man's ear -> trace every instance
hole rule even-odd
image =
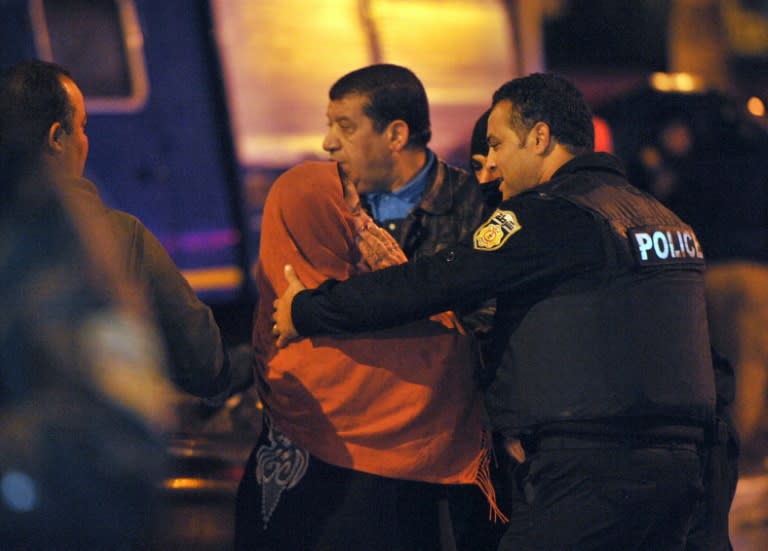
[[[63,147],[62,140],[63,135],[65,131],[60,122],[56,121],[49,128],[47,136],[47,147],[52,150],[56,151],[60,151]]]
[[[408,142],[410,134],[408,125],[405,121],[397,119],[389,123],[387,130],[390,142],[390,146],[393,151],[399,151],[405,148]]]

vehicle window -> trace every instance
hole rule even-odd
[[[89,113],[103,112],[135,111],[145,104],[148,91],[146,72],[144,64],[142,33],[137,20],[135,6],[132,0],[31,0],[29,4],[30,14],[38,57],[61,64],[66,67],[77,67],[76,78],[87,99]]]

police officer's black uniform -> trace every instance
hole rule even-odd
[[[681,544],[701,488],[701,469],[698,450],[714,413],[714,386],[705,311],[702,252],[692,230],[653,198],[628,185],[618,160],[607,154],[588,154],[573,159],[558,170],[551,181],[507,201],[474,233],[473,243],[445,250],[432,258],[355,278],[347,283],[328,282],[317,290],[298,294],[293,305],[293,322],[301,335],[370,329],[395,324],[475,300],[497,296],[495,331],[497,374],[487,396],[488,409],[495,430],[522,438],[529,456],[520,475],[528,501],[515,507],[502,549],[671,549]]]

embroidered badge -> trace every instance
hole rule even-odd
[[[274,426],[269,425],[269,444],[260,446],[257,453],[256,479],[262,488],[262,518],[266,530],[269,520],[278,504],[281,495],[284,490],[292,488],[298,484],[306,472],[309,461],[309,456],[308,452],[294,445],[291,440],[277,430]]]
[[[521,225],[518,221],[514,212],[510,211],[497,209],[486,222],[475,231],[474,236],[474,248],[477,250],[484,250],[488,251],[500,249],[508,239],[512,235],[521,229]]]

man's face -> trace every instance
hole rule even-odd
[[[83,174],[89,149],[89,144],[85,129],[87,118],[83,94],[75,83],[69,79],[62,77],[61,81],[73,108],[72,125],[72,132],[67,132],[62,129],[60,135],[62,149],[61,166],[66,175],[79,177]]]
[[[365,96],[353,93],[336,100],[330,101],[327,109],[328,131],[323,141],[323,149],[328,152],[331,159],[337,161],[346,178],[354,182],[359,192],[363,193],[389,191],[395,179],[393,175],[394,164],[393,153],[389,146],[388,133],[386,128],[381,134],[375,131],[372,120],[364,114],[363,108],[369,102]]]
[[[489,147],[487,166],[496,170],[496,176],[502,178],[500,189],[505,200],[537,185],[541,168],[541,159],[533,150],[534,139],[532,130],[522,141],[510,124],[512,111],[512,103],[507,100],[503,100],[494,107],[489,117],[487,135]]]

